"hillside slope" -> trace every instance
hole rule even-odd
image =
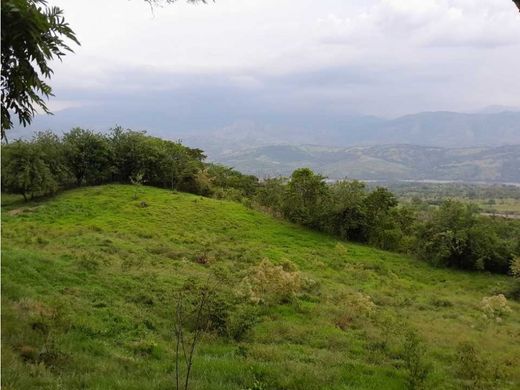
[[[174,368],[174,291],[189,279],[214,280],[219,289],[234,295],[245,275],[265,257],[276,264],[289,261],[294,263],[310,286],[291,301],[266,306],[241,303],[256,308],[256,320],[250,332],[239,341],[212,333],[206,335],[196,353],[192,381],[193,389],[405,389],[406,373],[403,361],[403,340],[408,329],[414,329],[422,339],[431,369],[426,388],[460,388],[463,382],[457,369],[456,350],[458,343],[472,341],[487,364],[485,381],[495,388],[512,389],[520,386],[520,304],[509,301],[512,312],[500,321],[486,319],[478,308],[483,297],[511,291],[512,278],[432,268],[408,257],[333,239],[281,221],[238,204],[146,187],[137,190],[130,186],[111,185],[69,191],[47,201],[25,204],[4,196],[2,240],[2,386],[6,389],[160,389],[173,388]],[[366,310],[367,299],[375,304]]]

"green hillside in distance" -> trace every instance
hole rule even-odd
[[[343,147],[333,147],[309,145],[271,145],[254,148],[217,153],[210,155],[211,159],[225,165],[232,166],[243,172],[254,174],[260,177],[284,175],[288,175],[295,169],[303,166],[308,167],[332,179],[342,179],[346,177],[355,179],[395,181],[400,180],[432,180],[471,181],[513,183],[520,183],[520,145],[512,145],[493,147],[450,148],[400,144],[396,145],[386,145]]]
[[[2,224],[2,384],[5,389],[161,389],[174,388],[174,348],[173,325],[176,291],[190,280],[207,281],[234,305],[221,304],[231,313],[226,321],[247,329],[239,338],[221,334],[216,330],[206,332],[196,351],[191,382],[194,389],[405,389],[408,375],[406,334],[413,329],[420,339],[429,373],[424,387],[432,389],[457,389],[469,384],[464,359],[472,355],[483,387],[515,390],[520,384],[520,303],[508,300],[511,312],[497,318],[487,318],[480,306],[483,298],[511,291],[514,285],[511,277],[434,268],[413,258],[343,241],[293,225],[236,203],[148,187],[111,185],[70,190],[46,201],[23,203],[17,197],[3,196]],[[291,300],[257,304],[239,296],[243,280],[264,258],[306,281]],[[462,343],[472,343],[477,354],[460,356]],[[241,313],[252,313],[253,323],[240,322]]]

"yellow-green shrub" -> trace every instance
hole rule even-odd
[[[360,292],[343,297],[337,302],[337,306],[339,313],[336,319],[336,326],[343,330],[347,329],[356,318],[372,316],[375,312],[377,307],[370,296]]]
[[[506,298],[502,293],[497,295],[483,298],[480,304],[480,309],[483,311],[485,316],[490,319],[494,319],[501,322],[502,317],[508,314],[512,311],[507,302]]]
[[[243,296],[255,303],[263,303],[268,304],[289,302],[302,289],[302,277],[300,272],[291,267],[275,265],[267,259],[263,259],[258,265],[251,268],[248,274],[242,281],[239,288],[239,295]]]

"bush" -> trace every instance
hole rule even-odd
[[[363,317],[371,317],[375,312],[377,307],[370,296],[363,293],[359,292],[352,295],[348,295],[340,298],[336,304],[336,308],[340,312],[335,321],[336,326],[341,329],[345,330],[350,327],[353,322],[358,318]]]
[[[17,142],[2,146],[2,190],[11,193],[21,194],[26,200],[35,196],[45,195],[53,193],[57,190],[58,184],[49,167],[45,160],[42,150],[36,145],[32,143],[23,141],[15,141]]]
[[[512,311],[507,302],[506,298],[502,293],[497,295],[483,298],[480,304],[480,308],[484,313],[487,318],[497,320],[495,321],[500,322],[504,316],[507,316]]]
[[[249,300],[254,303],[272,304],[281,303],[286,303],[292,300],[302,287],[302,279],[300,271],[286,271],[283,266],[278,266],[271,263],[268,259],[263,259],[259,265],[251,268],[248,275],[242,281],[238,293]]]
[[[371,315],[375,313],[376,308],[376,304],[372,300],[370,295],[359,292],[349,298],[347,302],[349,309],[353,310],[357,313],[362,316],[370,317]]]
[[[252,175],[245,175],[231,168],[216,164],[206,164],[206,171],[211,179],[211,184],[212,186],[223,190],[220,195],[227,199],[231,199],[240,201],[242,197],[252,197],[256,192],[258,185],[258,178]]]

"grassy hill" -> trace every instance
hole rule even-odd
[[[473,342],[480,356],[471,365],[485,376],[481,382],[495,388],[512,389],[520,386],[520,303],[509,301],[512,312],[498,320],[485,318],[479,306],[483,297],[511,291],[513,281],[508,277],[438,269],[404,256],[344,242],[278,220],[235,203],[144,187],[134,200],[135,187],[114,185],[73,190],[48,200],[26,204],[13,197],[3,197],[2,222],[2,386],[6,389],[173,389],[174,369],[174,345],[173,328],[175,291],[189,279],[208,280],[233,298],[250,270],[266,257],[274,264],[293,263],[308,284],[291,301],[256,305],[245,301],[229,309],[255,313],[254,327],[239,341],[209,331],[196,351],[192,381],[193,389],[401,389],[406,387],[405,334],[413,328],[423,341],[426,362],[431,366],[425,387],[440,389],[461,388],[464,382],[456,352],[460,342]]]

